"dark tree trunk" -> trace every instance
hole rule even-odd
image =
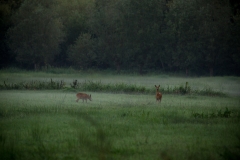
[[[118,62],[116,65],[117,73],[120,73],[120,64]]]
[[[38,69],[38,64],[36,63],[35,62],[34,67],[35,71],[39,70]]]
[[[162,59],[160,60],[162,65],[163,71],[165,71],[164,63],[163,63]]]
[[[213,67],[210,67],[209,72],[210,73],[210,77],[214,76],[213,75]]]
[[[142,75],[143,73],[143,65],[139,65],[139,74]]]

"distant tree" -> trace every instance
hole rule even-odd
[[[71,60],[70,62],[68,56],[68,51],[69,47],[73,45],[79,37],[81,34],[88,33],[90,28],[87,23],[89,20],[93,11],[95,0],[67,0],[69,1],[63,0],[59,0],[59,5],[58,3],[57,11],[63,23],[65,35],[65,38],[61,45],[61,50],[60,54],[56,56],[55,60],[55,64],[59,66],[63,66],[72,65],[72,64]]]
[[[212,76],[214,75],[214,69],[215,67],[219,67],[223,64],[220,63],[226,58],[225,56],[229,46],[228,47],[228,42],[230,38],[230,23],[231,9],[228,1],[226,1],[220,0],[222,1],[216,0],[209,1],[205,0],[207,1],[202,1],[201,7],[199,11],[199,15],[201,15],[200,23],[199,24],[200,28],[199,31],[199,35],[201,42],[201,51],[203,59],[205,63],[205,64],[209,70],[209,75]]]
[[[33,65],[36,70],[39,66],[48,65],[52,63],[54,58],[59,52],[59,45],[63,40],[64,34],[63,29],[63,25],[61,20],[56,12],[57,0],[40,0],[42,1],[34,0],[25,0],[22,4],[18,11],[13,15],[12,19],[13,27],[10,28],[8,32],[8,38],[9,46],[11,50],[15,55],[18,62],[28,65]]]
[[[6,35],[7,31],[12,24],[11,21],[11,17],[14,13],[19,7],[23,0],[2,0],[4,1],[0,1],[0,68],[5,67],[6,67],[10,64],[13,63],[13,59],[14,59],[9,52],[9,50],[8,46],[6,42]]]
[[[233,15],[232,19],[233,21],[231,25],[231,37],[229,47],[229,52],[231,60],[228,64],[231,65],[229,69],[228,67],[228,70],[235,71],[235,74],[240,75],[239,71],[240,69],[240,36],[240,3],[239,6],[239,11],[234,14]]]
[[[94,11],[92,14],[91,20],[88,23],[90,27],[90,31],[94,36],[97,40],[97,50],[96,50],[98,62],[100,68],[105,68],[103,67],[108,66],[115,69],[119,72],[123,64],[126,59],[126,33],[124,30],[125,27],[123,22],[123,18],[125,11],[124,11],[126,3],[126,0],[100,0],[96,1]]]
[[[80,35],[74,44],[69,47],[68,51],[69,61],[73,62],[74,66],[79,69],[85,69],[90,68],[97,65],[94,64],[94,63],[96,59],[96,55],[93,48],[95,44],[93,39],[91,38],[91,34],[89,34],[85,33],[85,34]]]
[[[162,27],[164,20],[165,0],[146,0],[142,1],[134,0],[129,0],[129,6],[127,9],[126,24],[126,28],[128,37],[127,37],[129,44],[132,62],[133,67],[137,67],[140,74],[142,73],[144,68],[150,67],[152,65],[156,66],[157,62],[158,61],[154,61],[163,58],[157,56],[161,56],[162,48],[161,42]]]
[[[170,54],[168,55],[172,57],[172,66],[176,68],[185,70],[187,76],[189,73],[189,69],[193,67],[193,65],[196,65],[197,59],[199,52],[199,38],[198,31],[199,25],[198,20],[199,20],[197,11],[198,9],[198,5],[195,0],[177,0],[175,1],[170,1],[168,4],[168,11],[166,14],[166,18],[165,20],[167,25],[167,29],[166,29],[168,37],[165,39],[168,39],[168,43],[164,43],[166,48]]]
[[[123,69],[132,70],[136,70],[141,74],[148,70],[172,72],[179,72],[185,71],[187,76],[191,71],[198,75],[209,73],[210,76],[221,74],[229,74],[234,73],[239,75],[240,63],[240,29],[240,3],[236,0],[150,0],[64,0],[5,0],[0,2],[0,49],[1,53],[0,58],[0,67],[6,66],[7,63],[12,62],[11,57],[16,59],[16,62],[26,67],[32,66],[36,69],[44,65],[73,66],[80,69],[94,68],[105,69],[116,69],[118,72]],[[7,42],[5,39],[7,34]]]
[[[179,69],[185,69],[187,75],[189,69],[200,70],[203,68],[208,68],[210,76],[213,76],[214,68],[224,63],[224,59],[228,48],[227,43],[229,41],[230,35],[229,23],[230,21],[230,9],[228,1],[221,1],[215,0],[211,1],[203,0],[175,0],[169,2],[169,11],[166,15],[167,31],[168,39],[170,43],[166,43],[167,50],[171,53],[173,66]]]

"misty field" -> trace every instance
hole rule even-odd
[[[156,102],[154,93],[143,94],[137,93],[128,94],[124,93],[99,92],[87,91],[84,92],[92,95],[92,100],[87,103],[82,103],[81,99],[77,104],[75,94],[81,90],[73,89],[49,90],[0,90],[0,157],[4,159],[147,159],[239,159],[240,131],[240,111],[239,88],[240,78],[236,77],[213,77],[209,78],[205,77],[191,78],[175,77],[164,75],[148,75],[144,76],[134,75],[88,74],[58,74],[36,73],[1,73],[0,75],[0,80],[15,83],[22,81],[30,81],[34,79],[41,80],[46,80],[50,78],[57,80],[64,80],[68,88],[73,80],[84,81],[84,80],[99,81],[103,83],[121,83],[134,84],[155,90],[154,84],[160,84],[164,89],[168,86],[175,86],[183,84],[187,81],[192,88],[199,89],[206,87],[210,87],[214,90],[224,92],[226,96],[209,96],[190,94],[185,95],[175,94],[163,94],[162,103]]]

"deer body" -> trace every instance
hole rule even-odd
[[[84,100],[86,100],[86,103],[88,98],[91,102],[92,98],[91,100],[91,93],[90,95],[83,93],[77,93],[76,95],[77,99],[76,102],[78,102],[80,98],[81,99],[82,99],[84,103]]]
[[[156,86],[155,84],[156,92],[156,101],[160,101],[161,103],[162,95],[159,91],[160,85]]]

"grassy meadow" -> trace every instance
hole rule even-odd
[[[158,75],[150,74],[141,76],[136,74],[115,74],[95,72],[91,73],[78,72],[68,73],[24,72],[12,72],[2,71],[0,74],[0,84],[4,81],[11,83],[25,82],[35,80],[46,81],[51,78],[55,80],[63,80],[66,84],[64,89],[52,90],[29,90],[25,89],[17,90],[10,90],[4,89],[0,90],[0,157],[4,159],[106,159],[161,159],[165,160],[170,159],[176,160],[187,159],[239,159],[240,131],[240,77],[184,77],[164,75]],[[145,87],[153,92],[145,93],[127,93],[92,91],[83,91],[92,95],[92,100],[85,104],[80,100],[77,104],[75,94],[82,90],[75,89],[71,89],[70,85],[76,78],[79,82],[88,80],[105,84],[109,84],[122,83]],[[182,94],[163,94],[163,98],[161,103],[156,102],[154,93],[155,88],[154,85],[160,84],[163,89],[169,86],[179,86],[185,84],[186,80],[193,90],[199,90],[207,88],[224,93],[226,96],[211,96],[192,94],[180,95]]]

